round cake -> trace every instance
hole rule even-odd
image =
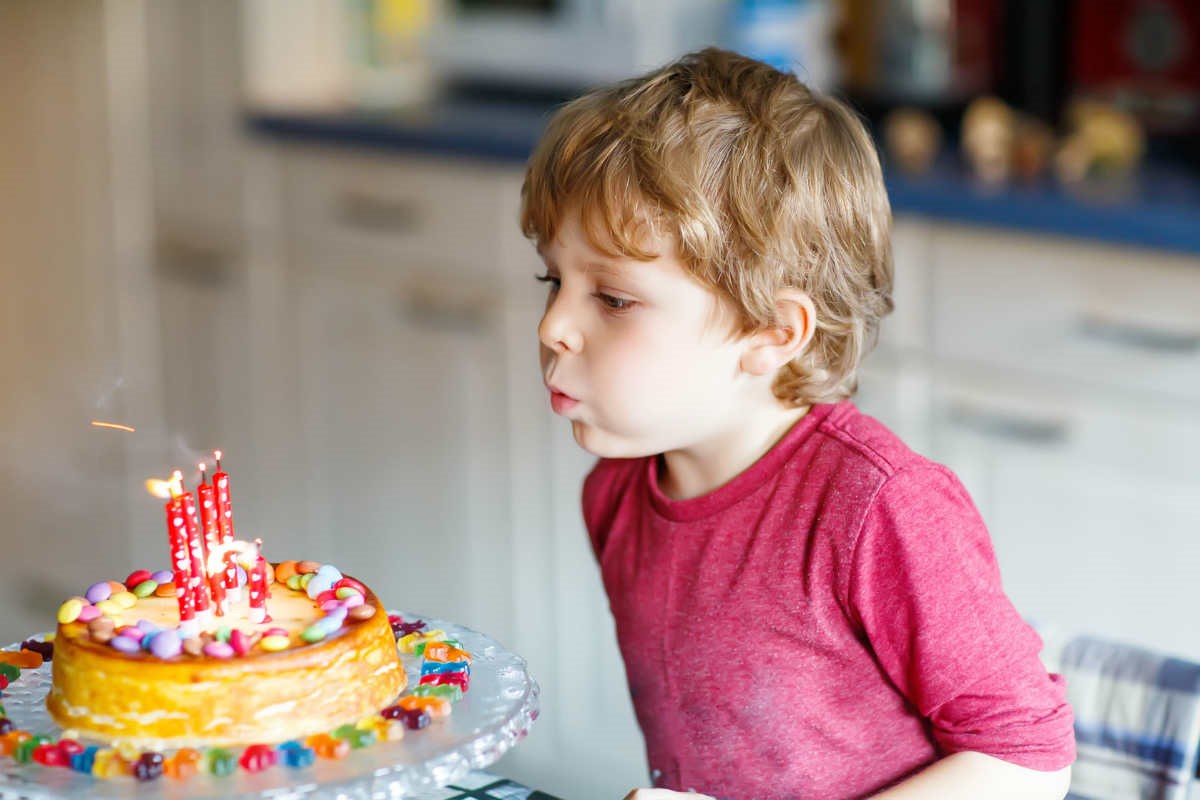
[[[260,622],[245,604],[231,603],[202,630],[181,640],[178,601],[166,591],[139,597],[118,584],[111,585],[112,598],[93,605],[84,597],[65,602],[54,641],[51,690],[45,703],[58,724],[87,736],[141,746],[167,747],[244,745],[287,740],[331,730],[379,712],[405,690],[406,678],[387,613],[375,594],[353,578],[341,578],[336,595],[332,588],[317,593],[307,592],[300,581],[278,582],[276,569],[270,569],[268,619]],[[103,615],[80,617],[72,602],[85,608],[108,605]],[[124,637],[136,646],[118,646]]]

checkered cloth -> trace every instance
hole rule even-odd
[[[1046,645],[1042,655],[1048,669],[1067,678],[1067,695],[1074,712],[1078,757],[1073,769],[1069,800],[1182,800],[1189,796],[1200,750],[1200,664],[1172,657],[1132,645],[1086,636],[1069,637],[1057,632],[1041,632]]]
[[[493,774],[481,771],[472,771],[465,776],[446,786],[417,793],[412,796],[413,800],[560,800],[555,797]]]

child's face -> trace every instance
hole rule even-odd
[[[607,257],[589,245],[578,214],[569,215],[554,240],[541,247],[549,293],[539,332],[542,370],[553,411],[571,420],[575,440],[588,451],[601,457],[639,457],[697,445],[728,427],[746,390],[738,370],[739,341],[731,335],[731,312],[721,306],[715,293],[692,278],[677,258],[671,242],[652,240],[652,250],[662,255],[651,262]]]

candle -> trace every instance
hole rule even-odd
[[[197,508],[194,496],[189,492],[184,492],[181,497],[185,518],[185,529],[187,538],[190,567],[188,590],[191,594],[193,607],[200,625],[205,628],[212,623],[211,601],[209,591],[208,575],[205,565],[205,551],[204,540],[197,517]]]
[[[211,573],[212,568],[207,562],[207,554],[213,551],[221,541],[218,518],[215,489],[205,481],[206,466],[203,462],[199,464],[201,478],[196,490],[205,550],[206,579],[212,596],[214,613],[220,617],[227,611],[224,581],[225,579],[221,571]]]
[[[227,545],[234,540],[234,534],[228,476],[221,468],[221,451],[214,451],[217,469],[212,479],[216,499],[217,519],[221,542]],[[237,602],[240,598],[240,589],[238,585],[236,567],[231,561],[227,561],[224,580],[226,590],[230,603]]]
[[[189,590],[191,561],[189,553],[186,523],[186,511],[176,483],[172,481],[171,488],[172,498],[165,505],[169,542],[170,562],[172,566],[181,625],[181,630],[190,637],[198,634],[193,603],[193,596]]]
[[[205,477],[207,465],[202,462],[199,466],[201,477],[200,483],[197,487],[197,498],[206,548],[206,553],[222,540],[218,520],[216,493],[214,487],[208,484]]]
[[[249,621],[253,623],[262,623],[270,620],[266,607],[266,599],[268,590],[267,569],[267,563],[265,558],[259,554],[249,577]]]

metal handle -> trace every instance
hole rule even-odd
[[[490,320],[493,308],[485,292],[469,293],[449,293],[426,286],[412,286],[401,290],[398,299],[399,314],[407,321],[428,329],[452,332],[476,332],[486,327]]]
[[[158,271],[165,276],[182,280],[193,285],[219,286],[228,280],[235,258],[233,249],[210,241],[199,241],[185,237],[165,236],[159,238],[155,245],[155,262]]]
[[[375,232],[410,233],[420,228],[422,216],[420,204],[412,201],[378,197],[358,192],[345,192],[338,197],[336,203],[336,216],[343,223],[363,230]]]
[[[1066,420],[1054,418],[1040,418],[1016,412],[982,408],[963,401],[957,401],[949,405],[946,416],[951,423],[963,429],[995,438],[1046,447],[1063,445],[1069,438],[1070,427]]]
[[[1134,322],[1112,319],[1093,314],[1087,314],[1080,319],[1078,327],[1080,334],[1086,338],[1119,345],[1144,351],[1168,354],[1189,354],[1200,351],[1200,331],[1175,331]]]

